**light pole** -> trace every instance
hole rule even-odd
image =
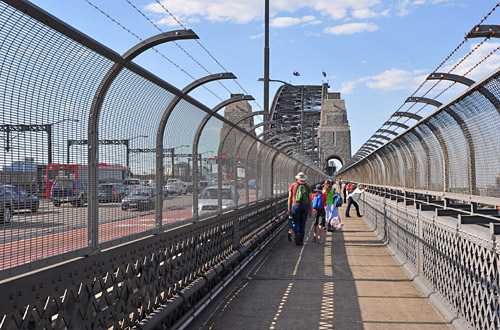
[[[59,124],[63,122],[69,121],[77,123],[80,120],[72,118],[68,118],[66,119],[60,120],[56,122],[50,124],[46,124],[46,129],[48,136],[48,164],[51,164],[52,162],[52,126]]]
[[[214,153],[214,151],[206,151],[202,153],[200,153],[200,159],[199,163],[200,167],[200,179],[203,175],[203,170],[202,159],[203,161],[202,156],[205,154],[210,153]],[[207,162],[208,164],[208,161]]]
[[[8,124],[0,125],[0,131],[5,132],[6,134],[6,144],[5,149],[8,153],[11,149],[10,144],[10,132],[33,132],[46,131],[48,136],[48,145],[47,149],[48,157],[48,164],[52,163],[52,126],[68,121],[75,122],[79,122],[79,119],[70,118],[66,118],[53,123],[36,125],[38,124],[28,125],[22,124],[12,125]]]
[[[146,138],[149,136],[145,135],[137,135],[139,136],[135,136],[128,139],[123,140],[127,142],[125,143],[126,147],[126,167],[129,168],[129,170],[130,172],[130,167],[129,167],[130,163],[130,141],[131,141],[138,138]]]
[[[296,86],[294,85],[293,85],[282,80],[272,79],[268,79],[269,82],[279,82],[289,86]],[[258,78],[257,81],[261,82],[265,82],[266,80],[263,78]]]
[[[167,149],[171,151],[171,177],[174,177],[175,175],[175,167],[174,163],[175,159],[175,150],[176,148],[189,147],[189,145],[184,145],[186,144],[182,145],[181,145],[170,148]]]
[[[270,54],[269,43],[269,0],[265,0],[265,35],[264,58],[264,113],[265,111],[264,119],[265,121],[269,120],[268,116],[270,111],[269,106],[269,82],[270,62],[269,58]],[[264,131],[268,130],[266,126],[264,126]]]

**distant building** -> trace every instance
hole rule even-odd
[[[15,161],[10,165],[5,165],[2,170],[5,172],[36,172],[37,168],[37,165],[42,165],[36,163],[34,158],[30,157],[26,157],[23,161]]]

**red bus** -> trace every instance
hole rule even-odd
[[[50,164],[46,165],[39,165],[37,168],[38,179],[37,177],[37,187],[38,195],[43,196],[50,197],[51,188],[56,179],[72,179],[87,182],[88,178],[88,166],[79,164]],[[128,172],[128,168],[118,164],[111,164],[99,163],[99,183],[107,183],[122,182],[123,179],[127,177]]]

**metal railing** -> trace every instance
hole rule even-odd
[[[52,328],[93,329],[113,328],[127,329],[140,324],[142,329],[153,329],[155,325],[162,324],[169,327],[183,320],[184,316],[193,312],[190,308],[197,308],[217,294],[222,285],[241,268],[240,264],[252,255],[267,236],[285,223],[284,214],[286,198],[263,200],[243,208],[197,222],[184,222],[184,226],[141,238],[124,245],[107,249],[95,254],[12,279],[0,284],[0,292],[5,299],[0,308],[2,319],[0,329],[31,329],[46,328],[49,324]]]
[[[446,198],[436,194],[393,187],[369,186],[368,191],[364,193],[360,203],[363,213],[363,218],[369,226],[393,251],[394,255],[427,297],[431,299],[449,322],[459,329],[471,328],[480,329],[497,329],[500,325],[500,311],[498,300],[500,289],[498,279],[500,275],[497,238],[500,233],[500,217],[498,209],[476,202]]]
[[[191,30],[171,31],[154,36],[132,47],[122,55],[100,44],[25,0],[0,0],[0,135],[4,150],[0,157],[0,295],[6,299],[0,308],[0,329],[65,328],[151,328],[156,324],[175,325],[193,312],[192,308],[211,300],[284,222],[285,194],[298,169],[305,172],[314,183],[323,175],[318,169],[292,157],[259,139],[253,129],[246,130],[216,112],[236,103],[245,106],[249,96],[233,96],[218,106],[209,107],[187,94],[196,87],[220,79],[235,79],[231,73],[220,73],[198,79],[181,90],[133,62],[136,56],[168,41],[198,38]]]
[[[469,86],[467,90],[445,104],[440,105],[435,111],[392,139],[377,146],[371,151],[366,151],[364,156],[352,162],[338,173],[344,178],[358,182],[407,188],[496,198],[500,198],[500,130],[500,70],[496,70],[480,81]],[[500,200],[495,203],[500,206]]]
[[[0,262],[0,280],[77,257],[95,254],[104,249],[162,231],[181,220],[190,219],[194,221],[284,193],[298,170],[304,171],[315,182],[322,174],[319,169],[294,158],[258,138],[254,129],[245,130],[217,112],[224,109],[228,112],[231,104],[246,105],[251,96],[234,95],[215,107],[208,106],[188,95],[190,91],[204,84],[223,79],[235,79],[232,73],[219,73],[200,78],[181,90],[133,62],[137,56],[170,41],[186,42],[198,38],[192,30],[181,30],[162,33],[144,40],[121,55],[92,39],[25,0],[0,0],[0,139],[5,152],[0,155],[0,248],[2,255]]]

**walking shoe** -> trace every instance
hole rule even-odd
[[[317,242],[319,244],[321,244],[321,238],[318,237]]]
[[[301,235],[300,234],[296,234],[295,237],[295,244],[298,245],[302,245],[301,239]]]
[[[313,238],[313,242],[317,242],[317,238],[315,235]]]
[[[291,241],[292,240],[292,236],[291,232],[288,232],[288,241]]]
[[[351,217],[349,215],[345,215],[345,217]]]

